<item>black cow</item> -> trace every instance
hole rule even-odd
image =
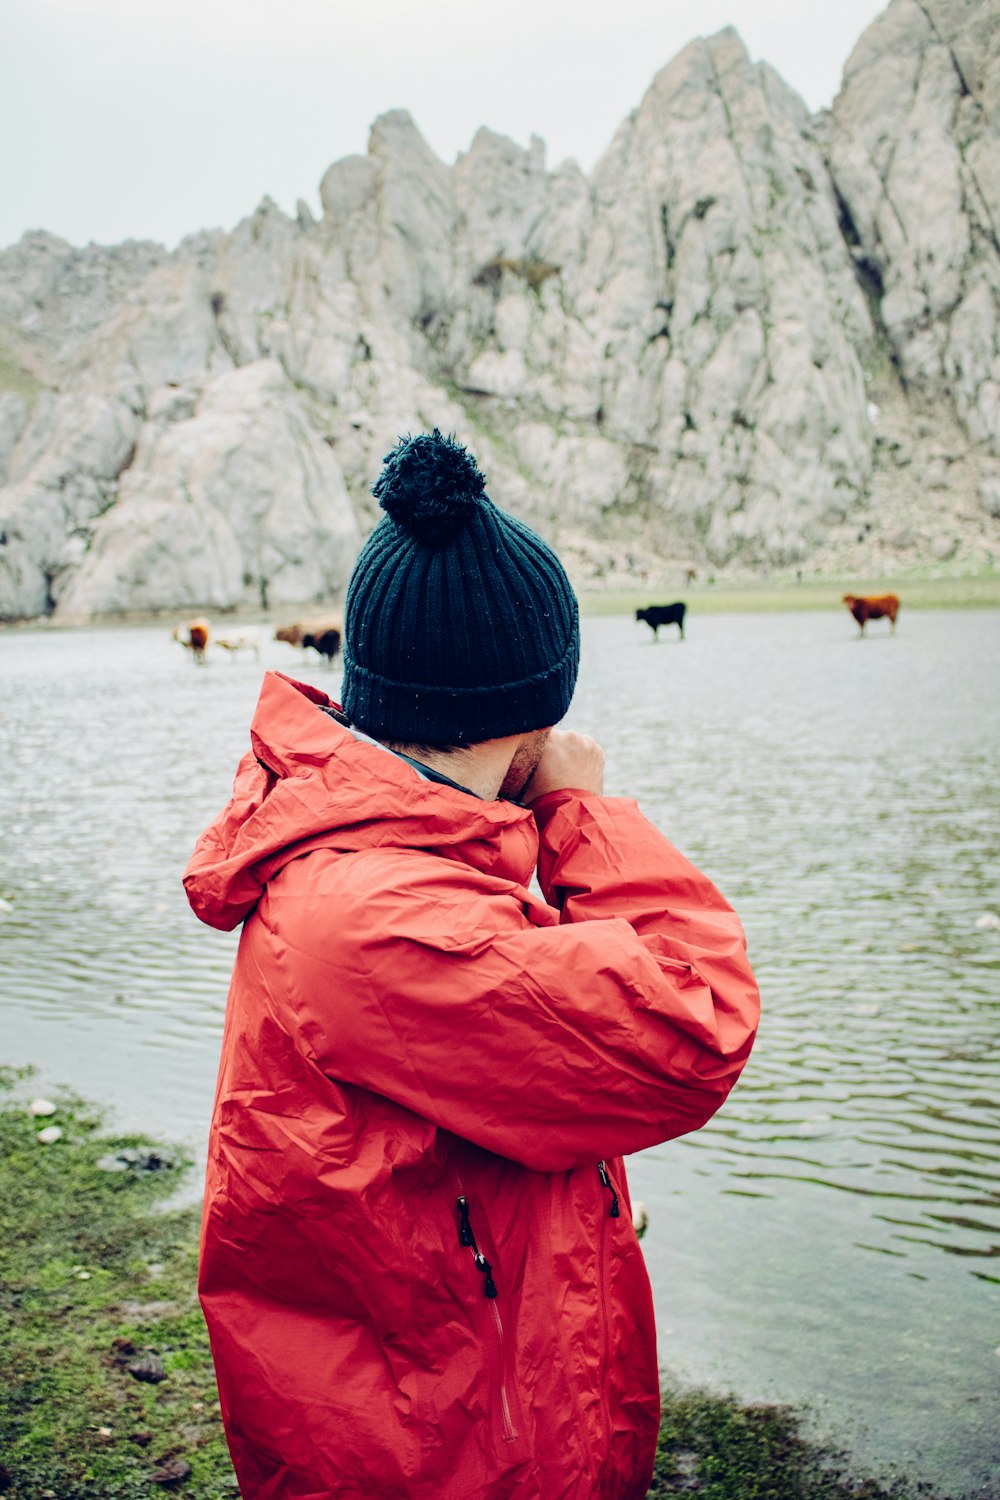
[[[332,665],[340,650],[341,644],[341,632],[335,628],[327,628],[319,634],[305,633],[302,637],[302,648],[311,648],[315,650]]]
[[[654,630],[654,639],[658,640],[658,630],[661,625],[678,625],[680,633],[680,640],[684,640],[684,621],[686,613],[686,605],[682,602],[675,602],[668,605],[656,605],[636,610],[636,621],[644,621]]]

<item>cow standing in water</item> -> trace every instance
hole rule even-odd
[[[200,618],[178,624],[172,631],[172,638],[185,648],[191,651],[193,660],[200,665],[204,665],[206,660],[206,652],[210,637],[210,626],[207,620]]]
[[[341,648],[341,633],[337,628],[329,627],[317,633],[308,632],[303,635],[301,644],[304,650],[310,648],[316,651],[331,667]]]
[[[644,621],[653,629],[654,639],[658,641],[658,630],[661,625],[678,625],[680,633],[680,640],[684,640],[684,621],[686,613],[686,605],[682,602],[675,602],[668,605],[653,606],[636,610],[636,621]]]
[[[298,621],[287,625],[279,626],[275,631],[273,639],[306,649],[309,645],[332,658],[340,648],[340,640],[343,624],[342,615],[329,615]],[[333,653],[323,652],[316,642],[331,634],[336,636],[336,649]]]
[[[892,633],[894,633],[897,615],[900,607],[900,602],[898,596],[891,594],[880,596],[857,596],[846,594],[842,601],[848,608],[860,627],[860,638],[864,636],[865,626],[868,620],[886,617],[890,620]]]

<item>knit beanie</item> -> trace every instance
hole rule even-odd
[[[552,549],[524,524],[497,508],[485,494],[485,478],[466,449],[438,431],[399,439],[372,490],[386,513],[362,549],[353,570],[346,598],[342,696],[344,711],[360,729],[378,739],[400,744],[463,745],[551,726],[564,716],[573,694],[579,662],[578,605],[565,571]]]

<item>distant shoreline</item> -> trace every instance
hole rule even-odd
[[[623,614],[652,603],[683,600],[691,613],[704,614],[843,610],[843,594],[872,595],[895,593],[901,598],[901,612],[912,609],[969,609],[1000,608],[1000,569],[962,575],[919,573],[890,576],[837,575],[829,577],[750,579],[721,578],[714,584],[700,578],[689,584],[652,583],[640,589],[608,591],[581,590],[580,595],[582,613],[598,615]]]
[[[844,574],[827,576],[760,578],[723,576],[711,584],[706,575],[691,582],[653,580],[640,587],[604,590],[580,585],[577,589],[582,615],[627,615],[648,604],[684,600],[693,614],[795,612],[842,608],[842,596],[849,592],[861,595],[898,594],[903,610],[1000,608],[1000,568],[964,574],[940,568],[906,574],[863,576]],[[276,625],[342,609],[339,604],[301,603],[267,610],[184,605],[169,610],[125,612],[82,619],[56,619],[44,616],[0,622],[0,632],[22,630],[114,629],[148,625],[173,625],[177,621],[202,615],[212,621]]]

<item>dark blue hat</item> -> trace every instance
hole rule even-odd
[[[485,478],[463,446],[435,432],[399,439],[372,491],[387,513],[361,550],[347,590],[342,705],[354,724],[377,739],[399,744],[462,745],[551,726],[565,715],[575,686],[579,659],[578,605],[566,573],[552,549],[524,524],[497,508],[485,494]]]

